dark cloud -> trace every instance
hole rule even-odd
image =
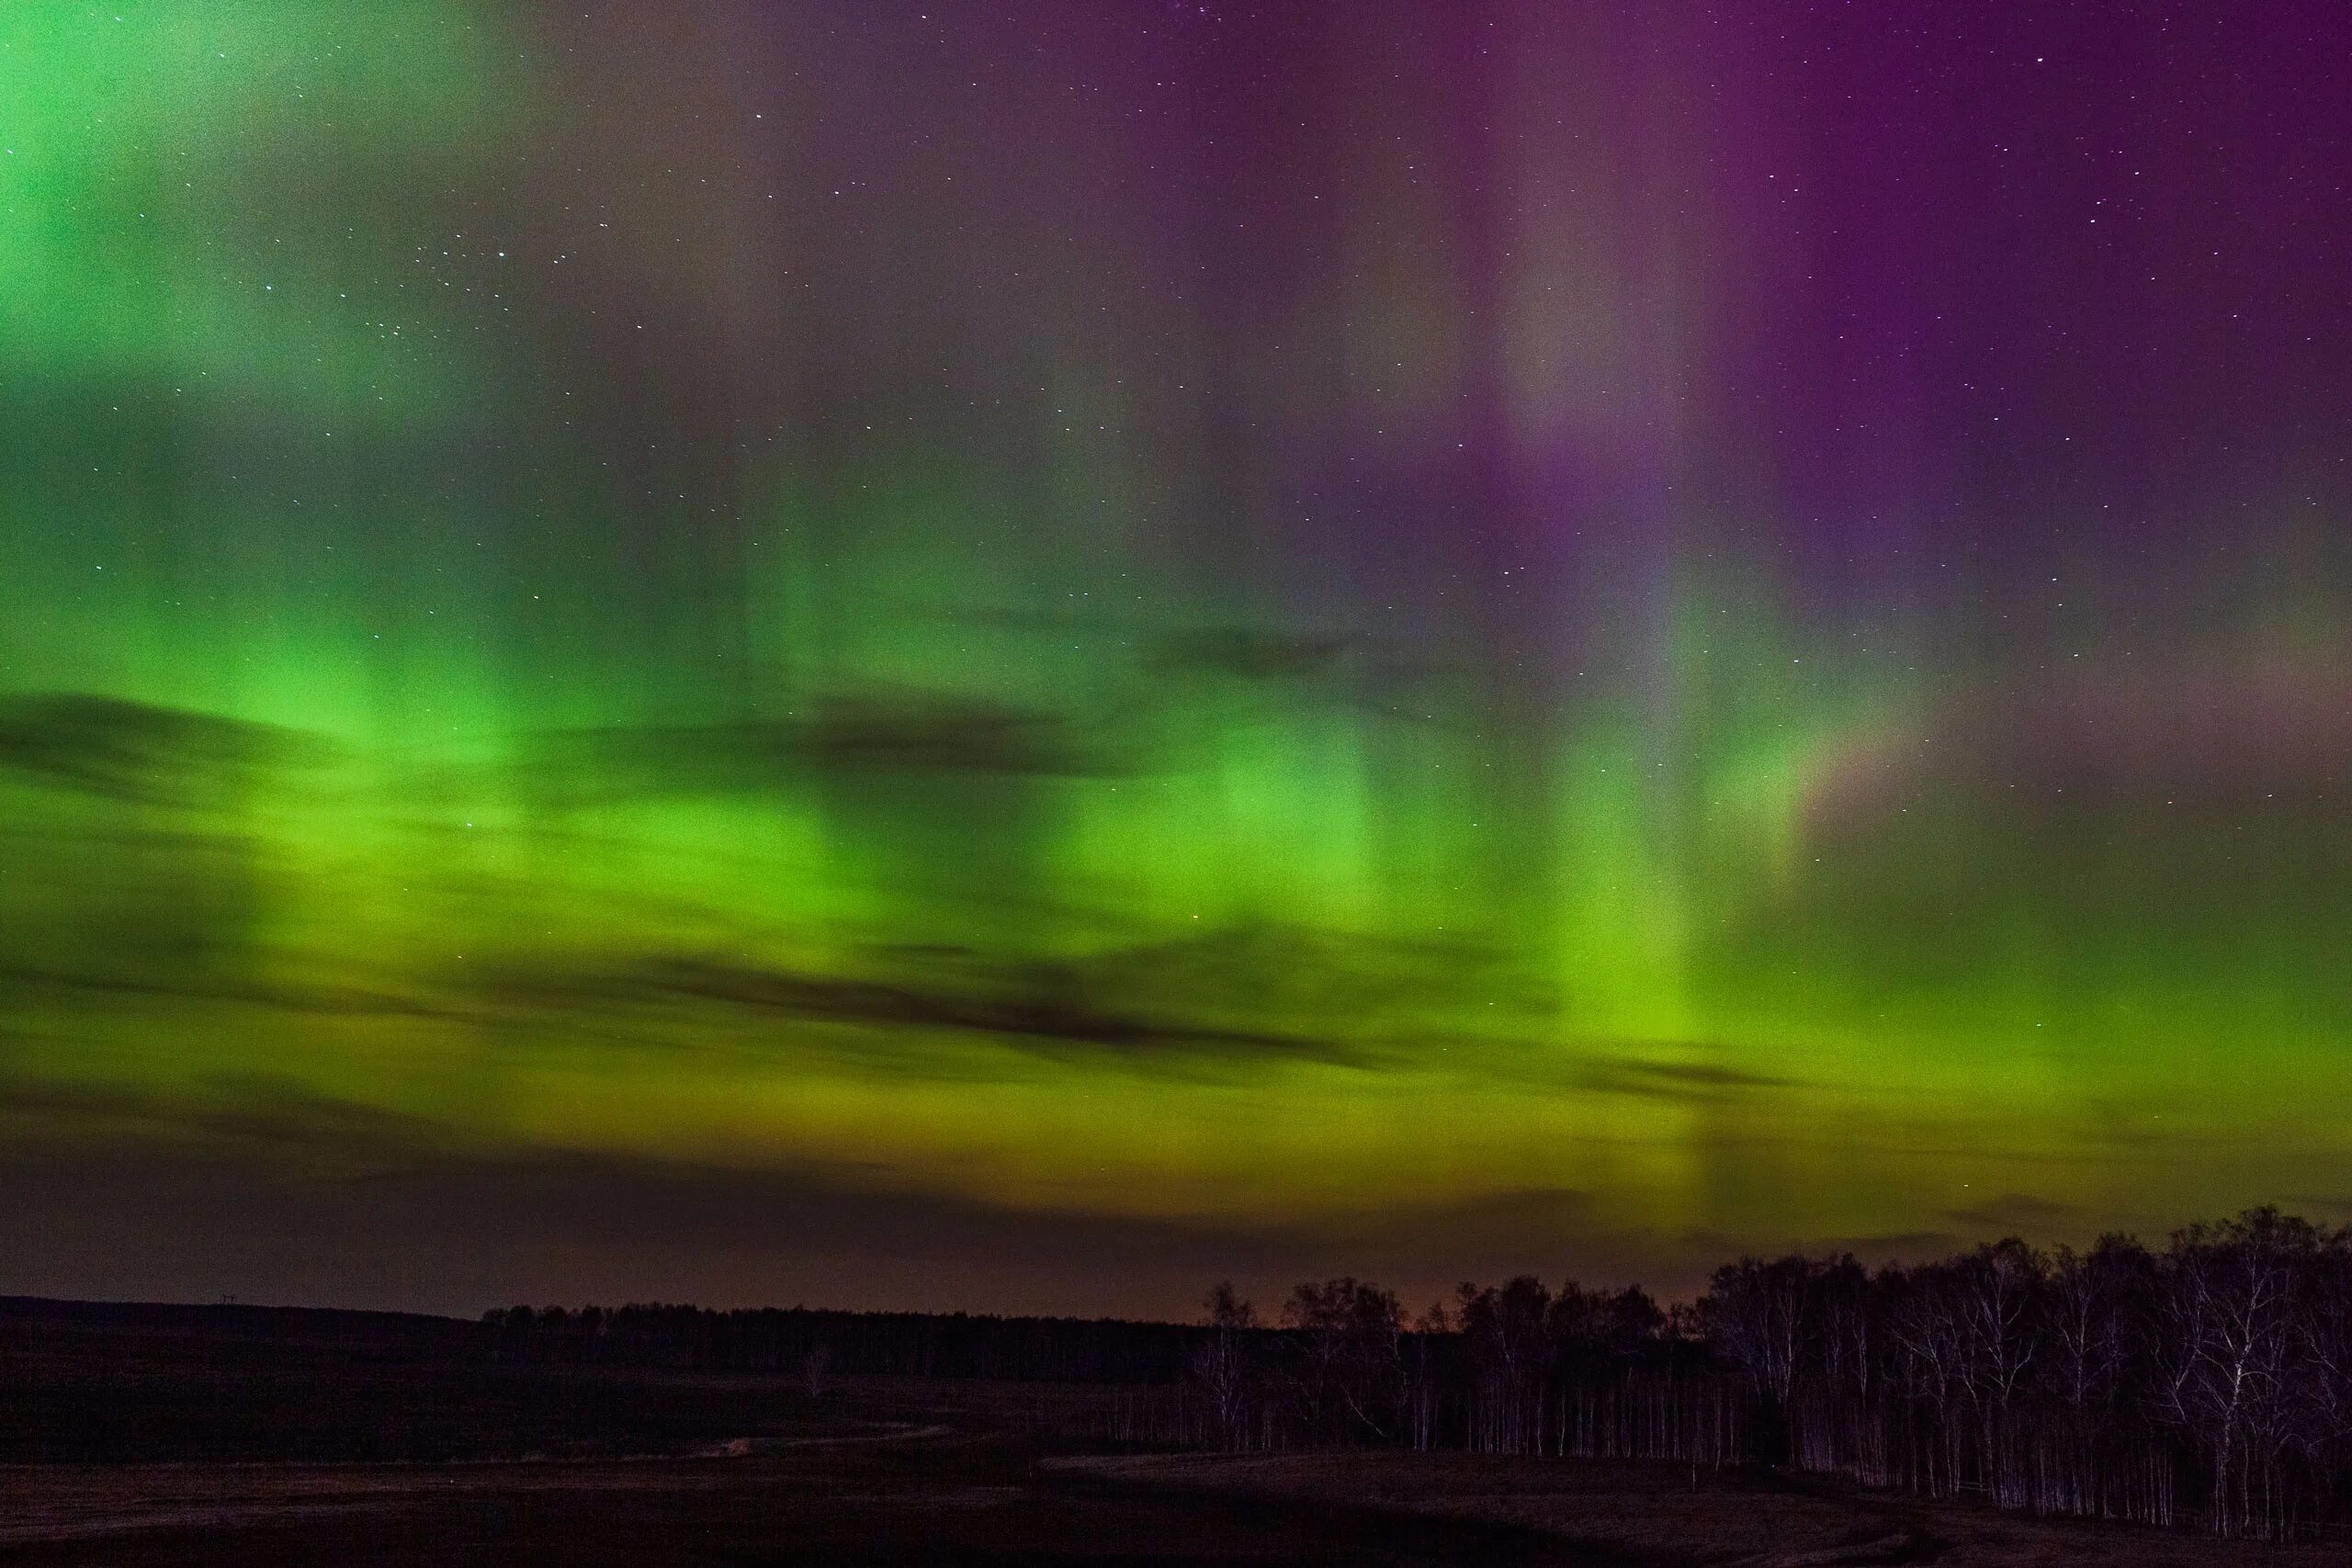
[[[1025,1052],[1047,1055],[1084,1055],[1148,1064],[1190,1057],[1233,1058],[1285,1057],[1353,1062],[1363,1053],[1330,1039],[1234,1028],[1104,1000],[1068,974],[1036,967],[1011,967],[929,983],[795,971],[702,958],[650,956],[605,970],[525,969],[493,976],[484,987],[488,996],[530,1010],[604,1011],[615,1008],[703,1005],[761,1017],[866,1027],[905,1033],[908,1051],[921,1052],[938,1032],[980,1036]]]
[[[1097,1005],[1078,986],[1057,987],[1052,971],[1028,973],[1025,984],[1001,995],[977,995],[682,960],[658,963],[640,972],[642,984],[659,992],[829,1021],[966,1031],[1052,1046],[1089,1047],[1121,1054],[1184,1050],[1336,1057],[1346,1054],[1329,1043],[1265,1032],[1225,1029]]]
[[[1053,962],[1049,970],[1098,995],[1146,999],[1155,1007],[1198,1007],[1206,1003],[1242,1017],[1291,1021],[1292,1028],[1311,1031],[1370,1029],[1382,1021],[1407,1021],[1473,1001],[1489,1004],[1498,1025],[1545,1010],[1555,998],[1550,985],[1532,977],[1509,951],[1472,939],[1414,939],[1329,931],[1272,921],[1250,921],[1204,929],[1184,937],[1114,947]]]
[[[875,1069],[958,1075],[939,1055],[942,1041],[985,1042],[1040,1057],[1080,1057],[1154,1071],[1227,1072],[1256,1061],[1310,1060],[1372,1067],[1406,1058],[1430,1044],[1438,1021],[1469,998],[1485,1001],[1498,1030],[1540,1010],[1548,995],[1498,953],[1475,942],[1356,937],[1272,923],[1243,923],[1184,936],[1053,956],[955,942],[880,943],[807,967],[728,953],[621,953],[554,960],[526,953],[469,964],[442,979],[479,1012],[524,1024],[534,1015],[641,1032],[715,1017],[735,1043],[763,1023],[788,1019],[823,1027],[769,1036],[772,1049],[849,1056]],[[1525,1071],[1503,1042],[1464,1039],[1455,1069]],[[1626,1080],[1657,1093],[1674,1092],[1675,1068],[1630,1066]],[[1725,1074],[1715,1087],[1689,1087],[1687,1093],[1718,1092],[1738,1076]]]
[[[198,1097],[187,1123],[200,1136],[227,1142],[330,1152],[345,1159],[363,1152],[407,1157],[450,1145],[452,1132],[442,1123],[426,1117],[323,1093],[297,1080],[268,1074],[213,1075],[192,1086]]]
[[[322,756],[323,744],[299,732],[187,710],[79,693],[23,694],[0,698],[0,767],[53,787],[132,803],[157,805],[209,805],[249,784],[265,767]]]
[[[603,1152],[487,1147],[432,1118],[360,1104],[272,1076],[220,1076],[164,1090],[0,1077],[0,1292],[201,1300],[230,1291],[246,1299],[470,1312],[506,1301],[691,1300],[709,1304],[806,1304],[1186,1316],[1210,1282],[1229,1278],[1269,1305],[1298,1280],[1346,1273],[1386,1283],[1416,1308],[1450,1298],[1454,1284],[1532,1272],[1548,1282],[1641,1283],[1668,1300],[1694,1296],[1714,1266],[1755,1243],[1702,1228],[1671,1231],[1627,1219],[1597,1193],[1567,1186],[1369,1199],[1356,1207],[1288,1215],[1137,1216],[1005,1202],[910,1182],[905,1173],[841,1161],[740,1168]],[[1787,1241],[1815,1254],[1850,1250],[1868,1263],[1946,1254],[1968,1243],[1961,1234],[1921,1231]]]
[[[1107,660],[1134,649],[1133,670],[1148,682],[1130,706],[1147,713],[1238,682],[1422,724],[1440,722],[1427,690],[1436,669],[1422,649],[1354,632],[1227,625],[1175,626],[1102,615],[927,604],[915,607],[924,615],[1068,646],[1073,637],[1094,640]]]
[[[1424,725],[1442,723],[1438,708],[1452,705],[1433,701],[1430,687],[1434,668],[1422,655],[1394,644],[1356,636],[1268,630],[1237,626],[1205,626],[1165,634],[1143,660],[1142,670],[1151,677],[1203,678],[1285,688],[1380,716]]]
[[[1603,1091],[1679,1101],[1713,1102],[1751,1091],[1797,1087],[1801,1080],[1752,1072],[1720,1065],[1627,1057],[1580,1059],[1576,1068],[1577,1081],[1584,1087]]]
[[[718,1305],[795,1303],[1186,1316],[1209,1282],[1230,1277],[1270,1303],[1296,1280],[1347,1272],[1388,1282],[1417,1306],[1449,1296],[1454,1282],[1532,1271],[1550,1280],[1646,1281],[1668,1294],[1687,1294],[1703,1277],[1712,1238],[1667,1236],[1619,1224],[1591,1194],[1574,1189],[1527,1189],[1413,1201],[1385,1201],[1310,1218],[1142,1217],[1007,1204],[954,1192],[910,1189],[886,1171],[839,1163],[749,1170],[604,1153],[484,1148],[432,1119],[365,1106],[271,1076],[233,1076],[163,1089],[0,1078],[0,1292],[201,1301],[230,1292],[246,1300],[469,1312],[514,1301],[690,1300]]]
[[[1328,672],[1350,646],[1347,637],[1257,630],[1244,627],[1205,627],[1167,635],[1146,661],[1146,668],[1158,671],[1206,673],[1252,681],[1297,680]]]
[[[1608,1235],[1580,1193],[1529,1193],[1280,1223],[1191,1221],[1006,1206],[977,1198],[888,1187],[873,1172],[838,1167],[752,1171],[564,1151],[482,1154],[435,1143],[426,1129],[367,1128],[365,1158],[334,1149],[348,1112],[262,1095],[254,1102],[311,1127],[315,1138],[220,1122],[184,1138],[37,1130],[0,1148],[0,1292],[200,1301],[231,1292],[245,1300],[472,1312],[503,1302],[689,1300],[718,1305],[786,1303],[1187,1317],[1209,1282],[1230,1277],[1270,1303],[1296,1280],[1345,1272],[1383,1279],[1418,1303],[1449,1295],[1454,1280],[1536,1269],[1547,1277],[1622,1278],[1657,1247],[1637,1236]]]
[[[70,1000],[106,997],[198,1005],[210,1004],[322,1016],[390,1016],[480,1021],[481,1015],[418,997],[378,989],[267,981],[241,976],[145,975],[126,967],[119,972],[62,970],[0,963],[0,1001],[21,1002],[44,996]]]
[[[2075,1219],[2080,1212],[2075,1205],[2025,1193],[2008,1192],[1969,1205],[1944,1210],[1943,1216],[1964,1225],[2003,1230],[2035,1241],[2046,1237],[2052,1229]]]
[[[18,1077],[0,1078],[0,1117],[25,1117],[39,1120],[54,1131],[130,1122],[178,1120],[169,1099],[154,1089],[113,1083],[94,1083]]]
[[[607,798],[710,794],[762,794],[844,775],[981,776],[1042,780],[1122,776],[1136,770],[1133,748],[1098,725],[1071,716],[996,700],[926,691],[862,691],[811,695],[778,717],[718,724],[617,726],[543,733],[526,743],[516,770],[534,796],[548,806],[578,806]]]
[[[428,1118],[334,1096],[284,1076],[254,1073],[209,1076],[168,1087],[14,1075],[0,1077],[0,1127],[12,1123],[28,1146],[94,1148],[128,1136],[149,1141],[150,1149],[294,1150],[332,1156],[336,1160],[411,1159],[447,1150],[461,1142],[451,1128]]]
[[[812,763],[822,768],[1071,776],[1089,776],[1121,772],[1101,748],[1084,745],[1069,717],[1001,703],[938,693],[842,694],[820,699],[801,729],[802,746]]]

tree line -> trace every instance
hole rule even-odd
[[[870,1376],[1129,1385],[1181,1383],[1198,1331],[1185,1325],[1100,1319],[766,1308],[725,1310],[657,1303],[611,1307],[517,1306],[489,1311],[482,1319],[493,1355],[513,1361],[614,1364],[789,1375],[821,1387],[834,1376]]]
[[[2040,1251],[2013,1237],[1935,1262],[1867,1269],[1851,1256],[1746,1258],[1717,1269],[1697,1303],[1665,1310],[1641,1290],[1549,1289],[1532,1276],[1476,1287],[1409,1318],[1392,1292],[1348,1279],[1298,1287],[1279,1309],[1271,1336],[1227,1286],[1212,1292],[1193,1375],[1220,1445],[1237,1449],[1364,1444],[1515,1453],[1782,1464],[1930,1496],[1980,1495],[2007,1506],[2166,1525],[2192,1523],[2221,1535],[2279,1539],[2352,1524],[2352,1231],[2325,1229],[2267,1208],[2177,1232],[2161,1251],[2113,1235],[2085,1250]]]
[[[1457,1288],[1452,1299],[1409,1313],[1393,1291],[1349,1277],[1300,1285],[1267,1315],[1224,1284],[1209,1292],[1199,1325],[802,1311],[717,1313],[673,1306],[498,1311],[487,1316],[502,1355],[649,1361],[824,1378],[865,1373],[1144,1386],[1121,1409],[1149,1412],[1102,1434],[1246,1451],[1361,1447],[1785,1465],[1928,1496],[1979,1495],[2004,1506],[2278,1539],[2352,1526],[2352,1234],[2262,1209],[2177,1232],[2161,1250],[2113,1235],[2085,1250],[2041,1251],[2012,1238],[1936,1261],[1869,1269],[1851,1256],[1745,1258],[1718,1269],[1697,1302],[1663,1306],[1640,1288],[1550,1287],[1532,1276]]]

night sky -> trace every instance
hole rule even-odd
[[[40,0],[0,13],[0,1292],[427,1306],[594,1299],[1183,1314],[1206,1282],[1369,1273],[1422,1301],[1462,1278],[1526,1270],[1677,1290],[1742,1248],[1850,1247],[1875,1262],[2017,1231],[2049,1243],[2278,1201],[2324,1219],[2352,1213],[2352,23],[2338,0],[2194,5],[1623,0],[808,0],[759,4]]]

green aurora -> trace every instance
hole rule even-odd
[[[269,1293],[464,1307],[518,1292],[1178,1312],[1198,1276],[1347,1266],[1426,1291],[1496,1265],[1678,1281],[1724,1247],[1805,1243],[1896,1252],[2014,1229],[2062,1240],[2267,1201],[2343,1205],[2352,1003],[2352,551],[2346,547],[2343,221],[2235,262],[2266,290],[2260,342],[2230,338],[2210,273],[2121,299],[2105,273],[2064,285],[2079,191],[1939,162],[1943,203],[1911,194],[1826,107],[1838,77],[1772,96],[1755,39],[1679,15],[1637,49],[1610,17],[1500,8],[1510,60],[1476,65],[1435,7],[1114,26],[1119,8],[1038,5],[1027,24],[893,6],[592,6],[585,17],[442,0],[122,4],[0,9],[0,1111],[11,1203],[0,1291]],[[2223,216],[2160,126],[2122,273],[2186,267],[2237,219],[2312,223],[2295,168],[2245,180]],[[514,1223],[393,1224],[383,1190],[448,1181]],[[684,1235],[624,1191],[742,1192],[729,1229]],[[188,1241],[170,1189],[247,1193]],[[809,1220],[829,1202],[940,1235]],[[1101,1235],[1153,1237],[1105,1278]],[[960,1259],[954,1281],[902,1272],[906,1256]],[[393,1261],[331,1271],[356,1235]]]

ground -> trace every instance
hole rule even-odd
[[[2081,1568],[2318,1568],[2347,1562],[2344,1543],[2287,1547],[2215,1541],[2194,1534],[2097,1521],[2035,1517],[1970,1504],[1928,1503],[1864,1491],[1818,1479],[1758,1470],[1714,1472],[1650,1462],[1530,1460],[1453,1454],[1357,1453],[1253,1457],[1200,1455],[1075,1456],[1044,1461],[1047,1471],[1206,1494],[1322,1503],[1521,1528],[1590,1553],[1568,1561],[1742,1568],[1804,1568],[1931,1562],[1942,1568],[2011,1568],[2052,1563]]]
[[[2084,1568],[2310,1568],[2344,1562],[2344,1546],[2265,1550],[2120,1526],[2030,1519],[1976,1507],[1922,1505],[1761,1472],[1403,1454],[1225,1456],[1105,1451],[1149,1426],[1150,1392],[1046,1385],[838,1378],[816,1393],[788,1376],[499,1362],[475,1335],[333,1324],[292,1334],[0,1314],[0,1563],[153,1565],[716,1564],[1534,1564],[1673,1568],[1932,1562],[1959,1568],[2065,1563]]]

